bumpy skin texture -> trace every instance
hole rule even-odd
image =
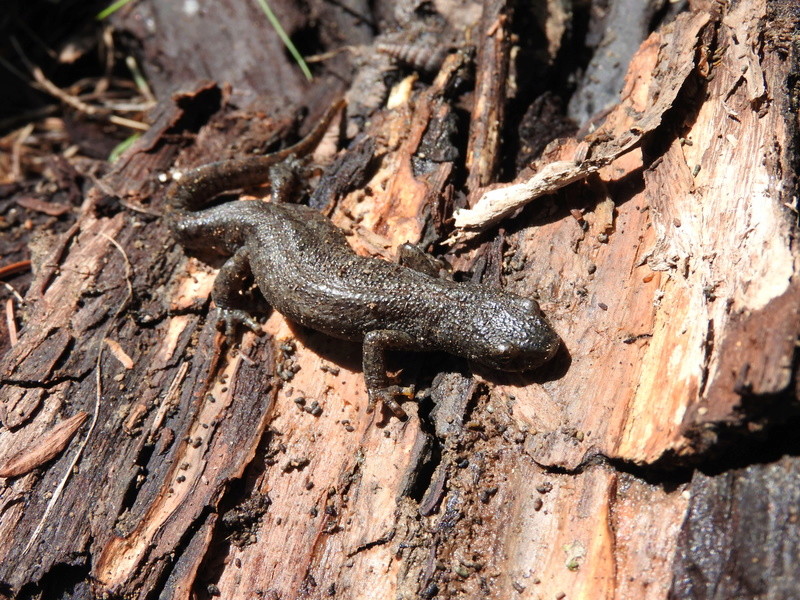
[[[476,284],[458,283],[435,276],[436,267],[422,256],[414,256],[414,247],[405,246],[405,262],[416,268],[358,256],[348,244],[343,233],[320,213],[306,206],[272,202],[231,202],[200,211],[191,210],[207,201],[210,189],[217,193],[226,182],[209,181],[220,168],[212,164],[189,172],[184,184],[176,183],[167,194],[172,207],[169,222],[177,241],[187,248],[206,251],[211,250],[228,258],[216,278],[212,296],[220,312],[220,320],[228,332],[241,323],[255,330],[259,327],[242,305],[241,289],[253,279],[269,304],[288,319],[338,338],[364,342],[363,363],[371,407],[380,400],[401,417],[406,416],[393,397],[400,391],[386,380],[385,349],[444,351],[504,371],[528,371],[551,359],[562,343],[534,301],[505,291]],[[230,181],[230,169],[224,178]]]

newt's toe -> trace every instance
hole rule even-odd
[[[378,402],[391,411],[394,416],[403,421],[408,420],[408,416],[394,397],[399,396],[404,396],[409,397],[409,392],[413,397],[413,388],[405,388],[394,385],[388,387],[369,391],[369,402],[367,408],[367,413],[371,413]]]
[[[263,330],[260,324],[244,310],[218,308],[217,329],[223,333],[226,337],[230,338],[234,337],[239,326],[244,325],[258,335],[263,335]]]

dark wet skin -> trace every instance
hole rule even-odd
[[[238,201],[202,210],[194,210],[222,191],[261,182],[268,167],[302,151],[314,132],[305,140],[281,153],[259,157],[263,170],[258,181],[219,170],[231,169],[231,162],[209,165],[187,172],[166,194],[172,209],[168,220],[176,238],[186,249],[211,250],[227,258],[215,280],[212,296],[219,310],[220,324],[229,336],[239,324],[260,332],[260,327],[243,305],[241,289],[253,280],[269,304],[288,319],[337,338],[363,342],[363,370],[369,394],[369,409],[379,400],[401,418],[406,416],[395,399],[401,390],[387,380],[385,350],[444,351],[499,370],[519,372],[534,369],[552,358],[562,343],[534,301],[496,288],[440,278],[428,256],[409,244],[402,246],[401,265],[356,255],[341,230],[319,212],[306,206],[278,202]]]

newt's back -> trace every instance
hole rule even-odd
[[[320,213],[306,206],[262,202],[257,209],[248,210],[256,224],[246,244],[254,277],[266,299],[274,308],[289,318],[319,331],[350,340],[361,340],[368,331],[386,329],[400,329],[419,339],[421,349],[426,345],[424,332],[430,328],[430,319],[441,319],[441,300],[447,289],[456,285],[387,261],[359,256],[353,251],[342,232]]]

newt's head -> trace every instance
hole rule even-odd
[[[553,358],[561,344],[561,340],[543,314],[537,302],[506,292],[493,291],[490,298],[485,298],[478,309],[480,314],[480,327],[472,344],[472,349],[468,357],[485,366],[504,371],[519,372],[531,370],[538,367]]]

